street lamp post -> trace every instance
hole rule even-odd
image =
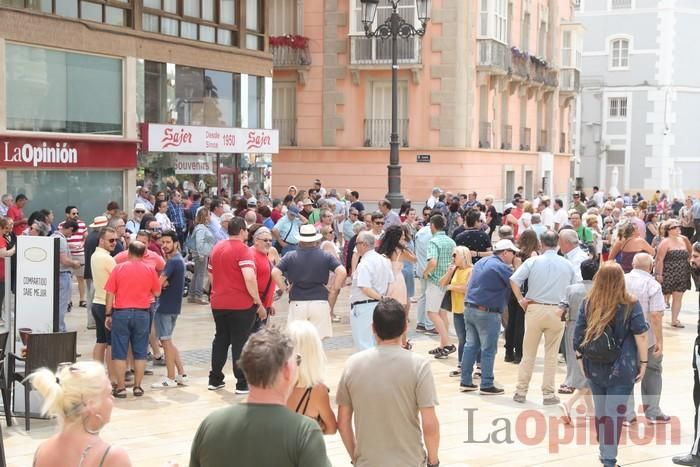
[[[392,8],[391,15],[373,31],[371,29],[380,0],[361,0],[362,24],[363,22],[366,37],[377,37],[383,40],[391,38],[392,74],[392,90],[390,152],[390,159],[388,167],[388,192],[386,196],[394,208],[399,208],[403,201],[403,196],[401,192],[401,169],[399,157],[398,113],[397,78],[398,69],[397,54],[397,41],[399,37],[405,39],[416,36],[422,37],[425,33],[430,14],[431,0],[416,0],[417,17],[421,24],[420,28],[416,29],[413,25],[405,21],[398,13],[398,7],[401,0],[386,0]]]

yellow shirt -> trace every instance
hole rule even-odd
[[[106,304],[106,293],[104,287],[110,275],[116,264],[115,260],[108,251],[98,246],[91,257],[91,263],[93,279],[93,283],[95,291],[93,301],[93,303],[104,305]]]
[[[472,273],[473,267],[467,268],[457,268],[451,280],[450,285],[456,285],[463,286],[467,284]],[[465,294],[452,290],[451,295],[452,313],[462,314],[464,311],[464,300]]]

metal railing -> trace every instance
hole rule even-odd
[[[509,71],[511,62],[511,53],[506,45],[495,40],[491,39],[477,39],[478,47],[478,61],[477,66],[484,68],[495,69],[501,71],[505,74]]]
[[[560,133],[560,137],[559,152],[561,153],[565,153],[566,151],[566,133],[562,132]]]
[[[279,131],[279,146],[297,146],[298,144],[296,136],[296,118],[273,119],[273,128],[278,129]]]
[[[528,66],[529,60],[523,57],[519,56],[514,56],[514,52],[511,52],[511,70],[513,75],[525,79],[527,79],[529,75],[529,68]]]
[[[303,49],[296,48],[286,45],[279,45],[275,46],[270,46],[270,50],[273,56],[273,67],[288,67],[307,66],[311,65],[311,55],[308,47],[302,48]]]
[[[364,147],[388,147],[390,142],[391,128],[391,119],[364,119]],[[408,133],[409,119],[398,119],[398,124],[399,144],[404,147],[408,147]]]
[[[491,148],[491,124],[487,122],[480,122],[479,131],[479,148]]]
[[[508,150],[512,149],[512,141],[513,133],[511,125],[504,125],[503,129],[502,138],[501,149]]]
[[[531,129],[526,127],[521,127],[520,136],[520,150],[526,151],[530,151],[531,145]]]
[[[538,151],[546,151],[548,150],[548,146],[547,137],[548,137],[547,130],[540,130],[539,132],[538,141],[538,145],[537,147]]]
[[[549,70],[545,72],[545,80],[544,82],[545,86],[551,87],[554,88],[558,87],[559,83],[557,71],[553,70]]]
[[[376,37],[350,36],[350,63],[353,65],[366,65],[391,64],[391,39],[382,40]],[[397,60],[399,64],[421,64],[421,42],[420,37],[411,37],[397,39]]]
[[[560,86],[560,91],[565,92],[578,92],[580,89],[580,71],[576,69],[569,68],[560,70],[560,78],[559,82]]]

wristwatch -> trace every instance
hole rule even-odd
[[[427,465],[427,467],[438,467],[440,466],[440,462],[439,459],[433,464],[431,464],[428,460]]]

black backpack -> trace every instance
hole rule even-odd
[[[581,346],[581,352],[585,358],[593,362],[608,364],[614,363],[619,357],[621,353],[623,344],[627,333],[625,331],[625,337],[619,340],[616,335],[614,327],[608,324],[604,329],[600,336]],[[627,316],[625,318],[625,327],[626,329]],[[626,315],[629,311],[628,308]]]

